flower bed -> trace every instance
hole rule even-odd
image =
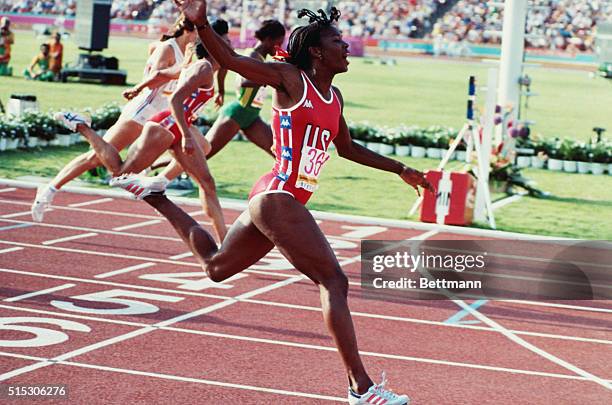
[[[612,175],[612,143],[608,141],[579,142],[569,139],[530,137],[529,132],[517,130],[511,133],[515,139],[517,155],[511,160],[511,165],[520,168],[530,167],[569,172],[601,174],[607,171]],[[348,124],[352,138],[358,143],[378,153],[386,155],[411,156],[416,158],[427,157],[438,159],[443,158],[458,133],[458,129],[437,125],[424,128],[416,126],[379,127],[366,122]],[[0,118],[0,151],[14,149],[18,147],[44,147],[48,145],[68,145],[82,140],[54,120],[52,112],[28,112],[18,119],[12,117]],[[121,113],[121,107],[115,103],[110,103],[96,110],[85,110],[92,117],[92,128],[102,134],[117,121]],[[466,145],[462,142],[455,151],[453,159],[466,161]],[[210,127],[214,121],[214,117],[201,117],[194,124],[203,128]]]
[[[24,148],[55,146],[69,146],[75,143],[85,141],[78,134],[74,134],[53,118],[54,112],[27,111],[18,118],[12,116],[0,117],[0,151],[15,149],[19,147]],[[88,110],[84,111],[92,117],[92,128],[100,133],[104,132],[116,122],[122,111],[117,103],[110,103],[94,111]]]
[[[515,131],[514,136],[516,144],[516,156],[509,166],[515,166],[520,169],[529,167],[569,172],[601,174],[607,171],[612,175],[609,168],[612,164],[612,142],[604,141],[584,143],[569,139],[530,137],[528,131]],[[366,122],[349,124],[349,128],[352,138],[357,142],[375,151],[389,151],[383,145],[394,146],[396,156],[411,156],[417,158],[427,157],[437,159],[444,157],[449,147],[458,133],[457,129],[441,126],[432,126],[425,128],[414,126],[403,126],[396,128],[379,128],[372,126]],[[463,141],[458,146],[454,154],[451,158],[462,161],[466,160],[466,146]]]

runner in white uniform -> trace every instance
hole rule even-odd
[[[158,75],[152,74],[153,68],[166,48],[158,45],[149,57],[145,66],[143,76],[144,80],[135,87],[124,92],[124,96],[130,100],[124,107],[120,119],[124,119],[131,120],[143,125],[153,116],[169,107],[168,96],[172,94],[176,88],[177,80],[163,81],[167,78],[163,71],[159,71]],[[159,45],[166,45],[171,48],[175,61],[171,68],[175,66],[182,66],[185,62],[185,55],[175,38],[171,38]],[[157,87],[154,86],[161,82],[162,84]],[[138,95],[133,96],[134,92]]]
[[[131,101],[126,105],[119,120],[107,132],[104,139],[120,151],[135,141],[141,133],[146,122],[158,112],[169,108],[168,95],[172,94],[176,87],[176,80],[180,73],[185,58],[185,52],[188,46],[194,43],[197,36],[194,26],[181,15],[168,35],[164,35],[147,61],[145,69],[145,80],[133,88],[124,91],[123,96]],[[31,210],[34,221],[42,222],[45,210],[51,203],[56,192],[68,182],[86,172],[101,165],[100,161],[93,152],[87,152],[77,157],[64,167],[49,184],[41,185],[38,189],[35,200],[32,205]]]

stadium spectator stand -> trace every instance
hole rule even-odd
[[[342,30],[352,36],[359,37],[402,39],[423,37],[450,44],[499,44],[503,20],[503,1],[461,0],[369,0],[353,1],[341,0],[334,2],[343,14],[340,24]],[[612,20],[612,0],[531,0],[527,20],[527,46],[534,48],[579,52],[592,51],[597,20]],[[227,20],[234,29],[245,23],[248,30],[255,30],[261,19],[278,17],[280,0],[247,0],[248,10],[243,14],[243,0],[209,0],[209,9],[214,16]],[[112,18],[132,20],[147,20],[152,24],[172,22],[178,13],[171,1],[155,0],[113,0]],[[0,0],[0,12],[75,15],[76,0]],[[291,6],[298,7],[303,1],[286,0],[286,22],[290,26],[297,22]]]
[[[583,51],[592,51],[595,35],[596,21],[612,18],[612,2],[608,0],[531,0],[529,5],[526,28],[527,35],[526,39],[528,47],[535,48],[576,52]],[[466,41],[473,44],[499,44],[501,40],[500,34],[503,23],[503,1],[462,0],[457,2],[453,8],[435,23],[430,37],[450,43]]]

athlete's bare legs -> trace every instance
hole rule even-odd
[[[226,146],[240,129],[238,125],[233,119],[226,117],[220,117],[206,135],[206,144],[200,144],[206,154],[207,161],[209,160],[222,149]],[[246,137],[252,142],[274,158],[274,154],[271,150],[273,141],[272,139],[273,135],[270,126],[265,124],[259,117],[252,125],[243,131]],[[157,160],[154,164],[153,169],[167,165],[160,175],[171,181],[183,172],[183,168],[174,159],[169,163],[167,158]]]
[[[198,142],[199,147],[196,147],[193,154],[189,155],[185,154],[182,150],[181,145],[177,144],[173,145],[171,151],[180,170],[184,168],[188,175],[198,183],[199,187],[199,197],[203,208],[205,212],[212,220],[219,241],[223,241],[227,235],[227,230],[219,201],[216,192],[216,185],[208,167],[204,152],[202,146],[207,142],[198,130],[191,126],[192,135]]]
[[[161,167],[166,166],[159,176],[163,176],[165,178],[170,181],[179,176],[184,170],[180,163],[175,159],[165,157],[157,160],[152,166],[152,168]],[[204,153],[205,156],[207,156],[211,149],[211,145],[208,141],[195,126],[192,126],[191,129],[194,134],[194,138]]]
[[[270,125],[266,124],[261,118],[257,118],[257,120],[247,128],[243,130],[244,135],[254,144],[266,152],[274,158],[274,154],[271,149],[273,144],[273,134]]]
[[[58,190],[70,181],[74,179],[87,171],[92,169],[101,165],[101,163],[94,152],[88,152],[78,156],[65,166],[56,176],[51,183]],[[120,120],[108,130],[103,139],[118,151],[122,150],[135,141],[143,130],[143,126],[132,120]]]
[[[80,155],[75,158],[62,169],[50,183],[39,186],[35,199],[31,207],[31,211],[33,219],[38,222],[43,222],[45,211],[51,204],[57,191],[70,181],[74,179],[87,171],[100,166],[100,161],[94,152],[88,152]],[[142,126],[133,120],[121,119],[109,129],[104,138],[109,144],[114,146],[118,150],[122,150],[134,141],[140,134],[142,130]]]
[[[168,149],[173,142],[174,138],[170,132],[165,130],[157,124],[147,123],[144,128],[142,135],[138,139],[130,148],[125,162],[123,162],[117,150],[114,146],[98,136],[90,127],[84,124],[77,125],[76,129],[85,137],[92,147],[98,158],[111,174],[115,177],[125,173],[138,173],[151,165],[164,151]]]
[[[207,132],[206,137],[211,145],[211,151],[207,154],[207,158],[210,159],[226,146],[240,130],[238,123],[229,117],[220,116],[215,122],[209,131]]]
[[[373,383],[367,374],[359,356],[354,329],[347,302],[348,282],[327,240],[318,227],[313,217],[305,207],[287,194],[271,194],[256,197],[251,201],[249,210],[243,213],[230,230],[224,242],[219,249],[210,234],[188,215],[163,195],[151,195],[144,200],[167,218],[182,239],[186,242],[209,276],[214,281],[222,281],[242,271],[259,260],[275,245],[297,269],[316,283],[320,288],[323,313],[326,324],[338,348],[347,371],[352,389],[358,393],[365,393]]]

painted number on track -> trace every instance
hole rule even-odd
[[[101,303],[114,304],[110,306],[116,308],[98,308],[84,307],[67,301],[57,300],[51,301],[51,305],[66,311],[102,315],[138,315],[155,313],[159,311],[159,307],[150,303],[128,299],[118,297],[125,297],[156,301],[175,303],[185,299],[182,297],[171,296],[165,295],[139,292],[117,289],[70,297],[71,299],[91,302],[97,304]],[[122,306],[117,309],[116,306]]]
[[[66,333],[57,330],[33,326],[21,325],[20,324],[40,323],[56,325],[65,330],[83,332],[89,332],[92,330],[87,326],[77,322],[59,319],[38,317],[5,317],[0,319],[0,336],[3,331],[23,332],[35,335],[29,339],[15,340],[0,340],[0,347],[40,347],[58,344],[66,341],[70,338]]]

